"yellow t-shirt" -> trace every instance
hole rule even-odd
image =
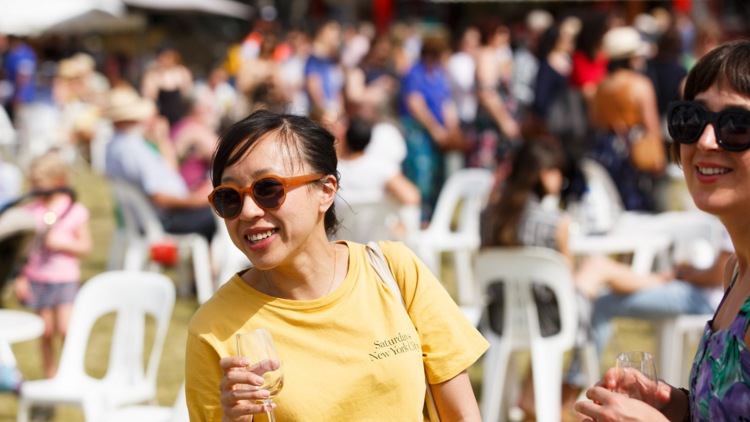
[[[221,357],[236,355],[235,334],[265,327],[269,329],[284,367],[284,388],[274,400],[277,405],[275,414],[278,421],[357,421],[376,420],[423,421],[422,412],[425,394],[424,367],[430,384],[437,384],[451,379],[475,362],[490,346],[462,314],[457,306],[439,282],[413,252],[400,243],[380,242],[381,247],[406,303],[406,307],[390,293],[367,260],[364,245],[346,242],[350,252],[348,275],[335,291],[321,298],[308,301],[285,300],[265,295],[248,286],[237,274],[199,309],[189,325],[186,362],[186,392],[191,421],[221,421],[222,415],[218,387],[223,375],[218,364]],[[255,421],[266,421],[266,415],[255,415]]]

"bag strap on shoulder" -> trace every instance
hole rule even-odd
[[[381,248],[377,242],[371,241],[366,246],[366,255],[370,264],[380,279],[401,302],[405,309],[406,307],[405,300],[398,284],[389,267]],[[430,422],[441,422],[439,415],[431,388],[426,375],[426,367],[425,370],[425,381],[426,387],[425,408]]]

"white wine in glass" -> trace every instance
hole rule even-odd
[[[656,397],[659,384],[654,356],[651,353],[645,352],[634,351],[623,353],[617,356],[616,363],[616,370],[617,386],[613,391],[631,398],[637,399],[646,403],[659,410],[660,404]]]
[[[284,385],[283,364],[279,357],[275,347],[270,332],[266,327],[249,332],[236,334],[237,356],[244,357],[248,359],[250,363],[246,369],[264,378],[265,382],[259,389],[269,391],[269,398],[261,401],[266,409],[269,422],[275,422],[275,420],[271,406],[272,401],[281,391]]]

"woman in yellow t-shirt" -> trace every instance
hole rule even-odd
[[[274,400],[275,415],[281,421],[356,421],[375,420],[424,421],[425,371],[442,421],[480,421],[480,416],[466,370],[488,348],[488,344],[469,323],[435,277],[411,251],[400,243],[380,242],[380,246],[407,306],[385,286],[367,260],[365,246],[347,241],[330,243],[328,237],[336,231],[337,222],[333,205],[338,183],[333,135],[306,118],[259,111],[228,129],[221,139],[213,161],[212,177],[215,189],[210,198],[216,212],[223,217],[234,244],[249,258],[254,267],[237,274],[197,311],[190,324],[186,360],[186,392],[191,421],[234,421],[267,420],[260,400],[268,398],[268,391],[247,389],[262,384],[262,378],[241,369],[247,365],[246,359],[235,356],[235,334],[265,327],[269,328],[284,366],[284,388]]]

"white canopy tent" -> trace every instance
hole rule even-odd
[[[183,11],[197,11],[228,16],[243,19],[249,19],[253,11],[252,7],[232,0],[122,0],[126,5],[148,9]]]
[[[37,35],[57,25],[78,32],[85,31],[87,25],[91,25],[92,29],[106,27],[108,22],[112,24],[116,22],[125,26],[138,24],[125,18],[126,5],[146,9],[177,11],[196,11],[247,19],[251,16],[253,10],[250,6],[231,0],[0,0],[0,33],[22,36]]]
[[[0,0],[0,33],[23,36],[35,35],[58,23],[84,15],[92,11],[99,11],[114,16],[122,16],[125,12],[125,7],[121,0]]]

